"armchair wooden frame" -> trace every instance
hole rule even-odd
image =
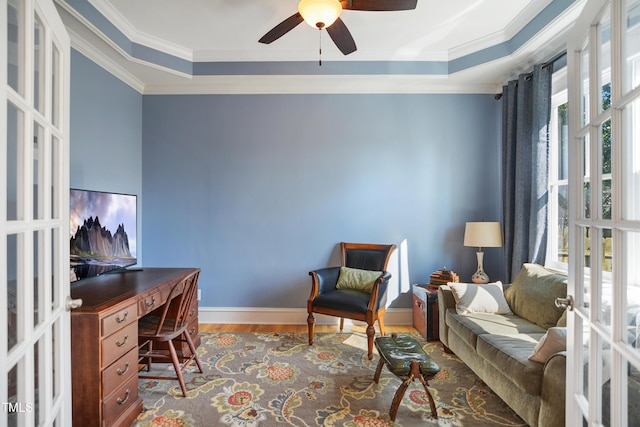
[[[375,282],[371,294],[355,291],[340,291],[335,288],[339,274],[340,267],[331,267],[309,272],[312,279],[311,293],[307,303],[308,313],[307,324],[308,322],[309,345],[313,345],[315,319],[313,313],[340,317],[340,332],[344,326],[344,318],[366,322],[367,326],[366,330],[369,360],[373,359],[373,351],[375,331],[374,325],[377,320],[381,335],[385,335],[384,322],[384,315],[386,311],[386,297],[388,281],[392,275],[386,269],[392,253],[396,245],[349,243],[341,242],[340,246],[341,250],[341,266],[378,271],[383,272]],[[368,303],[359,310],[330,305],[330,301],[339,301],[342,292],[347,298],[359,298],[364,302],[368,299]]]

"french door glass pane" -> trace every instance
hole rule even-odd
[[[52,103],[51,108],[51,119],[52,123],[56,128],[60,129],[60,116],[59,111],[62,107],[60,104],[61,76],[60,69],[60,53],[56,45],[52,43],[52,57],[51,86],[52,97],[51,99]]]
[[[626,17],[623,21],[626,25],[622,32],[623,58],[623,77],[622,88],[625,93],[639,86],[640,84],[640,0],[626,0]]]
[[[18,366],[17,364],[7,373],[7,381],[8,401],[7,403],[15,405],[19,402],[18,396],[19,390],[20,385],[18,381]],[[8,422],[7,425],[10,426],[18,426],[18,411],[8,411],[3,410],[2,412],[6,414]]]
[[[44,128],[38,124],[34,123],[33,159],[33,219],[44,219],[44,193],[45,195],[44,179],[45,175],[44,170],[45,166],[44,159],[44,149],[45,145],[44,136]]]
[[[558,186],[558,243],[558,261],[564,263],[568,263],[568,189],[568,184]]]
[[[559,181],[568,179],[568,103],[564,103],[558,107],[558,121],[557,119],[558,127],[558,170],[557,172]]]
[[[7,18],[8,22],[7,35],[7,67],[8,84],[17,92],[24,95],[24,77],[23,79],[24,66],[24,2],[19,0],[8,0],[7,5]]]
[[[597,27],[598,33],[598,40],[599,46],[598,59],[599,75],[601,91],[601,96],[599,108],[599,112],[609,108],[611,104],[611,20],[610,11],[608,8]]]
[[[640,371],[630,363],[627,363],[627,407],[628,426],[635,426],[640,425]]]
[[[601,290],[602,294],[600,299],[601,305],[599,312],[601,316],[599,320],[606,326],[612,326],[612,320],[613,290],[613,284],[610,275],[605,275],[602,281]],[[601,239],[602,243],[601,254],[602,259],[601,266],[603,272],[612,272],[612,234],[611,229],[604,229],[599,231],[601,232]]]
[[[583,211],[582,211],[584,218],[591,218],[590,211],[591,192],[590,177],[590,148],[589,139],[586,135],[582,140],[582,151],[583,157],[582,161],[583,175]]]
[[[44,361],[44,358],[39,357],[40,354],[45,354],[41,351],[45,348],[44,343],[45,338],[44,337],[35,343],[33,348],[34,354],[34,396],[30,403],[32,403],[30,408],[35,420],[34,424],[38,426],[40,419],[40,397],[41,387],[43,387],[42,380],[45,371],[43,370],[41,365]]]
[[[603,340],[599,338],[599,349],[600,347],[599,360],[600,366],[602,367],[601,378],[598,379],[601,393],[601,398],[602,422],[604,426],[611,426],[611,405],[611,382],[613,365],[612,367],[612,352],[610,346]]]
[[[18,235],[14,234],[9,234],[7,238],[6,264],[7,268],[7,304],[8,344],[7,348],[9,352],[17,344],[19,339],[18,332],[18,314],[17,309],[20,303],[18,291],[18,283],[19,279],[18,274]]]
[[[589,108],[589,84],[590,80],[589,75],[589,46],[588,43],[580,53],[580,85],[581,103],[580,107],[581,127],[585,126],[590,121]]]
[[[58,178],[60,176],[60,172],[58,169],[61,153],[60,152],[61,147],[59,139],[54,136],[51,136],[50,151],[50,157],[51,161],[50,168],[51,201],[51,218],[58,219],[61,217],[61,207],[59,202],[60,192],[60,182]]]
[[[9,102],[7,106],[7,149],[6,174],[7,220],[15,220],[22,219],[21,209],[19,209],[19,198],[21,195],[19,188],[19,181],[18,166],[22,158],[22,141],[24,113],[13,104]]]
[[[61,385],[62,381],[58,380],[62,370],[59,364],[63,363],[62,358],[56,356],[64,354],[62,344],[58,338],[60,336],[62,327],[60,319],[51,327],[51,335],[52,343],[51,347],[52,351],[51,357],[52,369],[51,375],[52,387],[52,394],[51,399],[53,401],[59,397],[61,392]]]
[[[44,45],[45,39],[44,27],[39,17],[36,14],[34,21],[34,71],[34,107],[44,115],[44,110],[45,86],[44,82],[45,74],[45,49]]]
[[[622,235],[622,241],[624,261],[622,265],[625,270],[621,276],[626,278],[626,306],[628,334],[628,342],[630,346],[640,352],[640,264],[638,261],[640,258],[640,232],[628,232],[624,231]]]
[[[34,325],[37,325],[44,320],[45,315],[44,302],[44,290],[47,283],[47,278],[44,272],[44,259],[43,252],[45,247],[44,242],[45,233],[44,230],[33,231],[33,238],[34,252],[33,256],[34,282],[34,298],[33,302],[34,308]]]
[[[640,220],[640,214],[640,179],[640,136],[640,99],[637,99],[625,107],[622,113],[622,149],[624,154],[622,157],[623,178],[624,182],[622,187],[624,196],[621,201],[623,205],[622,208],[623,218],[630,220]]]
[[[583,237],[582,244],[582,252],[584,255],[582,258],[581,266],[584,273],[583,281],[584,283],[584,299],[585,303],[584,307],[588,308],[592,300],[591,275],[590,271],[591,267],[591,235],[592,229],[587,227],[582,227],[579,229],[581,232]]]
[[[612,171],[611,150],[611,120],[609,119],[602,123],[600,137],[601,135],[602,167],[602,219],[611,219],[612,195],[611,188],[612,182],[611,175]]]
[[[578,331],[582,330],[583,332],[580,336],[580,344],[576,350],[579,355],[579,360],[585,361],[582,367],[573,371],[578,378],[578,383],[582,383],[582,387],[577,389],[582,391],[585,399],[588,401],[589,395],[589,347],[591,342],[590,337],[589,328],[579,316],[576,316],[577,330]]]
[[[59,265],[57,261],[58,254],[59,254],[61,230],[59,229],[51,229],[51,248],[50,252],[51,258],[51,298],[50,302],[52,311],[56,309],[59,305],[58,293],[62,286],[59,282]]]

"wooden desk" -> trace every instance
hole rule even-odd
[[[133,270],[108,274],[85,280],[71,286],[71,297],[83,299],[83,306],[71,311],[72,359],[72,405],[74,426],[130,426],[142,409],[142,400],[138,395],[138,349],[137,320],[165,303],[172,286],[199,272],[197,268],[145,268],[141,270]],[[194,300],[189,317],[189,332],[196,346],[200,344],[198,333],[198,312],[197,299]],[[189,350],[185,344],[184,348],[176,347],[179,353],[187,354]]]

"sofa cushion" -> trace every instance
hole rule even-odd
[[[559,297],[566,297],[567,291],[567,276],[552,272],[537,264],[526,263],[510,287],[505,290],[505,296],[513,313],[546,329],[555,326],[562,315],[564,310],[555,306],[555,300]]]
[[[459,315],[453,310],[448,310],[446,317],[446,323],[449,327],[451,331],[455,332],[463,341],[473,348],[476,348],[478,335],[484,334],[513,335],[521,333],[526,334],[537,334],[544,335],[546,330],[526,320],[514,315],[506,315],[482,313],[475,313],[463,315]],[[527,357],[533,352],[533,345],[527,355]]]
[[[553,327],[548,329],[546,334],[540,339],[533,352],[529,357],[529,360],[540,363],[546,363],[549,358],[554,354],[566,350],[566,337],[567,331],[566,327]]]
[[[478,313],[513,314],[504,296],[502,284],[499,280],[498,282],[484,284],[480,285],[471,283],[450,283],[448,284],[452,291],[456,302],[456,310],[458,314]]]
[[[532,395],[539,395],[542,389],[543,371],[544,365],[532,361],[528,359],[543,334],[535,333],[533,334],[497,335],[484,334],[479,336],[476,349],[479,356],[483,357],[486,362],[501,372],[507,377],[521,390]]]

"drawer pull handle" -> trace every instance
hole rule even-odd
[[[155,304],[155,296],[152,296],[151,301],[151,302],[145,300],[145,303],[148,308],[149,306],[149,308],[154,306]]]
[[[189,313],[189,317],[193,316],[195,313],[195,309],[191,309]]]
[[[119,368],[117,369],[117,373],[120,377],[121,376],[128,372],[128,371],[130,367],[130,363],[127,361],[125,364],[125,369],[123,370]]]
[[[117,347],[121,347],[127,343],[128,339],[128,334],[124,336],[124,341],[121,343],[119,340],[115,342]]]
[[[196,329],[195,325],[194,328],[193,326],[189,333],[191,335],[193,335],[196,330]]]
[[[127,402],[129,398],[130,394],[130,390],[128,389],[126,389],[125,394],[125,398],[123,399],[119,397],[118,396],[117,400],[116,400],[119,405],[121,405]]]
[[[124,314],[124,318],[116,317],[116,321],[117,323],[121,323],[125,322],[128,316],[128,311],[125,311]]]

